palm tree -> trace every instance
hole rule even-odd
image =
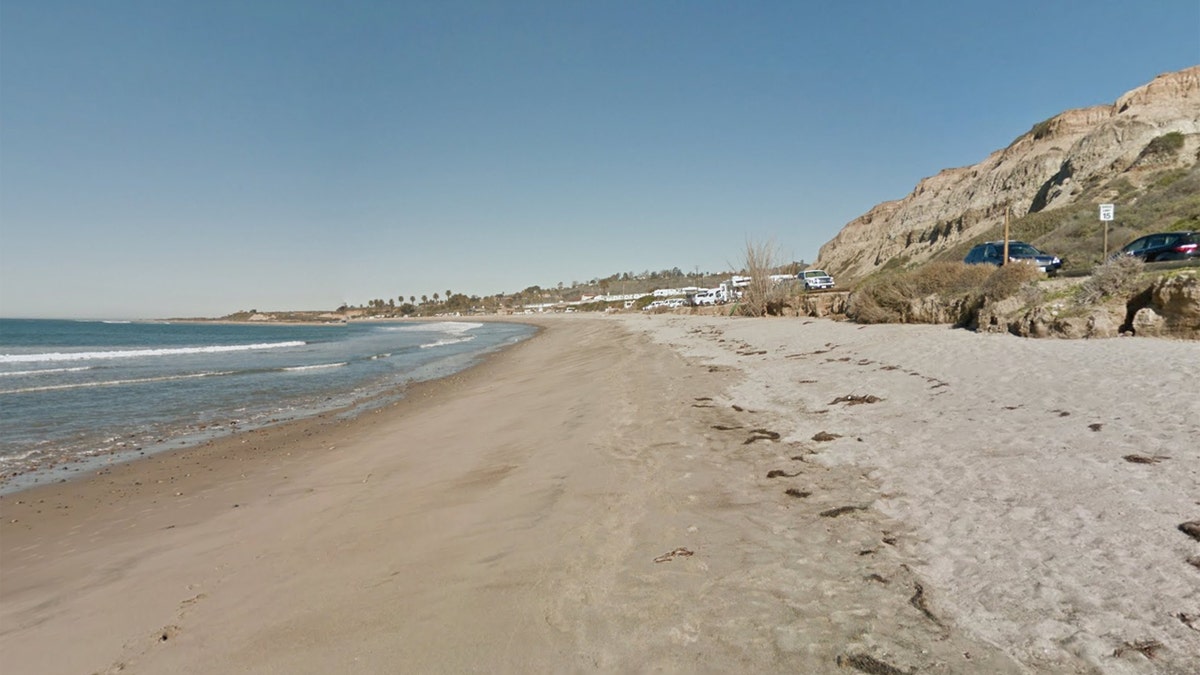
[[[410,303],[415,305],[416,303],[416,298],[413,294],[409,296]]]
[[[433,299],[435,304],[439,302],[439,295],[436,291],[433,295]]]
[[[426,304],[428,301],[428,296],[426,295],[422,295],[421,298],[421,304]]]

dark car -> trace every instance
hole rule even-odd
[[[1045,253],[1024,242],[1016,241],[1009,241],[1008,259],[1012,262],[1022,262],[1036,265],[1040,271],[1054,276],[1063,265],[1059,257]],[[964,260],[968,264],[986,264],[1001,265],[1004,260],[1004,242],[998,241],[979,244],[972,248]]]
[[[1189,231],[1179,231],[1177,232],[1157,233],[1144,236],[1134,240],[1121,249],[1120,253],[1140,258],[1146,262],[1151,262],[1192,259],[1200,257],[1200,233]]]

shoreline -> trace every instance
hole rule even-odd
[[[45,483],[37,483],[11,491],[0,492],[0,508],[7,501],[31,501],[22,497],[32,492],[52,491],[109,476],[112,481],[126,472],[139,472],[138,463],[156,461],[160,464],[204,466],[217,457],[224,459],[240,450],[253,438],[264,446],[269,454],[300,439],[319,440],[319,433],[334,431],[343,426],[350,427],[373,414],[403,406],[410,401],[442,395],[446,380],[460,382],[474,371],[505,352],[537,338],[545,328],[533,322],[521,322],[535,327],[535,332],[527,338],[497,350],[481,354],[474,363],[463,369],[434,379],[406,382],[394,389],[348,406],[250,428],[232,428],[216,436],[185,445],[145,451],[140,455],[117,460],[100,467],[76,468],[80,473]],[[375,399],[396,399],[381,406],[370,405]],[[88,458],[97,461],[114,455],[110,454]],[[46,468],[46,472],[62,467],[62,463]],[[197,453],[195,458],[184,457],[190,453]],[[21,474],[7,480],[27,475]]]
[[[410,389],[430,380],[407,378],[389,388],[333,408],[323,409],[316,405],[306,405],[280,409],[268,417],[238,419],[231,415],[209,423],[186,423],[178,421],[138,441],[125,442],[120,435],[110,440],[120,442],[110,447],[59,451],[37,459],[35,465],[25,468],[11,467],[0,479],[0,496],[19,494],[31,489],[82,480],[121,465],[155,457],[167,453],[184,452],[207,446],[225,439],[266,429],[318,418],[352,418],[371,413],[376,408],[404,398]],[[468,369],[477,365],[496,351],[512,345],[501,344],[478,353]],[[255,325],[256,322],[230,322],[210,321],[205,323],[224,325]],[[540,329],[532,322],[509,321],[504,323],[535,325],[535,332],[528,337],[534,337]],[[316,326],[321,324],[293,323],[289,324],[277,323],[277,326]],[[131,321],[125,323],[172,323],[168,320],[148,320],[143,322]],[[443,375],[435,375],[433,379],[440,379]]]
[[[686,671],[827,672],[837,667],[882,672],[1190,672],[1200,636],[1172,614],[1191,615],[1200,593],[1188,590],[1187,537],[1174,531],[1174,521],[1192,514],[1182,495],[1199,483],[1185,450],[1163,451],[1189,436],[1183,419],[1145,435],[1156,409],[1176,412],[1188,403],[1170,396],[1200,365],[1186,365],[1136,405],[1103,398],[1128,368],[1196,353],[1188,344],[1144,341],[1106,343],[1098,349],[1115,364],[1088,379],[1082,347],[922,327],[862,327],[819,320],[665,316],[553,317],[528,317],[544,330],[456,375],[423,384],[419,394],[346,423],[325,419],[246,435],[189,462],[150,458],[92,480],[0,498],[0,648],[16,671],[51,672],[413,672]],[[1025,390],[1028,380],[1003,368],[1010,363],[1041,363],[1068,385],[1091,381],[1092,391]],[[1135,451],[1174,456],[1158,465],[1127,465],[1119,453]],[[1121,645],[1151,639],[1160,643],[1155,660]],[[844,395],[879,398],[862,406],[831,402]],[[1028,439],[1019,425],[1034,424],[1045,436]],[[987,433],[971,444],[972,423]]]

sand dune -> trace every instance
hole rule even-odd
[[[417,388],[405,402],[350,422],[319,419],[235,437],[203,448],[128,464],[92,478],[0,498],[0,664],[5,673],[159,672],[829,672],[1036,672],[1185,673],[1199,668],[1200,575],[1186,560],[1200,546],[1176,526],[1200,517],[1197,436],[1200,347],[1165,341],[1037,342],[930,327],[860,327],[823,321],[569,316],[538,319],[549,330],[461,375]]]

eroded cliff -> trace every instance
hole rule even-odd
[[[1112,198],[1095,189],[1123,177],[1135,187],[1165,170],[1196,166],[1200,144],[1200,65],[1180,71],[1166,74],[1121,96],[1113,104],[1066,111],[1038,124],[1007,147],[995,152],[974,166],[947,169],[920,181],[912,192],[903,199],[882,203],[848,224],[820,250],[818,264],[846,283],[859,279],[898,259],[906,263],[920,263],[964,241],[984,235],[1002,222],[1008,205],[1015,216],[1052,210],[1089,200]],[[1176,142],[1165,144],[1160,140],[1169,136]]]

